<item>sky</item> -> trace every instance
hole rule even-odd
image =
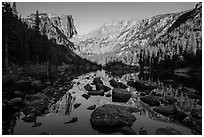
[[[108,22],[114,20],[129,20],[135,18],[139,20],[142,19],[150,18],[151,17],[159,14],[170,13],[178,12],[194,8],[197,3],[191,2],[94,2],[75,2],[77,3],[71,2],[17,2],[16,5],[18,12],[23,16],[21,17],[25,17],[31,13],[36,13],[36,9],[40,12],[61,14],[70,15],[74,16],[73,17],[75,26],[79,34],[87,33],[101,26],[106,22]]]

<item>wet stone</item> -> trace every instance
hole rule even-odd
[[[82,103],[77,103],[75,104],[74,104],[73,108],[74,106],[74,109],[78,108],[81,104]]]
[[[31,115],[28,115],[22,118],[23,121],[26,122],[35,122],[36,120],[36,116],[33,114],[29,114]]]
[[[102,82],[100,77],[95,77],[93,80],[93,82],[94,84],[99,83],[103,85],[103,82]]]
[[[166,106],[162,106],[156,107],[153,109],[154,111],[163,115],[173,115],[177,113],[177,112],[176,108],[172,105],[168,105]]]
[[[182,135],[180,132],[172,128],[160,128],[156,130],[156,135]]]
[[[94,110],[96,107],[96,105],[91,105],[93,106],[90,106],[86,109],[90,110]]]
[[[105,95],[107,97],[111,97],[111,93],[109,93]]]
[[[87,94],[83,94],[82,97],[85,97],[83,98],[87,99],[91,96]]]
[[[131,94],[125,89],[118,88],[114,88],[112,92],[112,101],[115,102],[126,102],[131,98]]]
[[[34,127],[38,127],[42,125],[41,123],[35,123],[31,126]]]
[[[159,99],[157,99],[152,95],[147,95],[149,96],[140,97],[140,100],[147,104],[151,106],[159,106],[160,104],[161,103],[157,100]]]
[[[112,127],[110,128],[120,127],[131,126],[132,124],[136,119],[134,115],[131,113],[135,111],[134,108],[129,107],[125,106],[121,106],[117,105],[107,104],[97,108],[92,112],[90,122],[91,120],[91,126],[92,124],[93,128],[97,130],[97,129],[100,130],[100,128],[105,128]]]
[[[88,84],[84,86],[84,89],[88,91],[92,91],[92,86],[91,86]]]
[[[11,99],[8,101],[8,105],[13,106],[21,104],[23,100],[21,97],[18,97]]]
[[[89,91],[88,94],[89,95],[99,95],[103,96],[104,94],[104,90],[102,89],[98,91],[97,90],[93,91]]]
[[[132,87],[137,89],[138,90],[152,90],[158,87],[159,86],[155,83],[150,81],[141,80],[139,81],[134,81],[136,82],[132,81],[128,81],[127,84],[128,85]]]
[[[14,91],[15,96],[20,97],[25,97],[25,94],[23,92],[19,91]]]
[[[64,124],[73,123],[77,122],[78,120],[78,118],[77,117],[73,117],[70,121],[64,123]]]

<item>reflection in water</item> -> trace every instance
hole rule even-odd
[[[62,97],[54,104],[50,107],[50,112],[52,113],[56,113],[62,115],[69,115],[71,112],[72,106],[75,99],[75,97],[74,97],[69,93],[67,93]]]
[[[127,90],[131,92],[132,96],[128,102],[124,103],[112,102],[112,97],[100,96],[92,96],[87,100],[80,95],[88,93],[84,88],[85,84],[90,84],[95,90],[95,85],[91,85],[94,77],[100,77],[104,84],[112,89],[113,89],[108,81],[113,78],[127,85],[127,82],[131,80],[135,81],[143,79],[144,80],[150,80],[158,83],[159,87],[156,89],[149,92],[145,92],[146,95],[151,94],[158,95],[158,99],[164,99],[162,98],[172,97],[177,99],[177,103],[175,105],[186,113],[190,113],[193,107],[194,108],[202,111],[202,107],[199,103],[197,105],[198,99],[190,99],[187,94],[183,87],[187,85],[192,88],[199,90],[201,86],[201,81],[195,83],[191,80],[190,86],[187,81],[180,78],[178,83],[175,76],[163,76],[159,77],[157,73],[145,73],[133,72],[127,73],[127,71],[122,74],[119,72],[113,74],[104,70],[100,70],[95,72],[84,74],[77,77],[72,76],[74,84],[72,88],[68,91],[57,101],[49,107],[49,114],[42,116],[38,116],[38,122],[42,122],[42,126],[35,128],[33,128],[26,123],[25,123],[20,119],[16,121],[15,129],[14,130],[14,134],[39,134],[43,132],[52,132],[52,134],[100,134],[91,127],[90,120],[90,116],[93,111],[87,110],[89,106],[95,105],[99,107],[105,104],[120,104],[138,108],[142,111],[134,114],[137,119],[133,124],[132,128],[138,135],[140,130],[144,127],[148,134],[156,134],[157,129],[166,129],[164,130],[159,130],[166,133],[170,132],[166,127],[171,127],[174,129],[178,130],[178,133],[187,134],[192,134],[191,130],[188,125],[187,127],[176,121],[174,116],[165,116],[157,113],[152,109],[154,108],[140,101],[141,93],[135,89],[128,86]],[[67,121],[71,120],[74,116],[78,119],[76,123],[63,124]],[[79,107],[73,110],[73,104],[77,103],[82,103]],[[64,72],[63,75],[63,80],[70,79],[70,71],[68,77],[64,77],[66,76],[66,72]],[[161,82],[164,80],[168,80],[171,79],[171,82]],[[65,82],[60,84],[63,85],[68,84]],[[21,130],[26,127],[27,131]],[[8,128],[12,130],[12,126]],[[110,90],[107,94],[109,93],[112,94]],[[113,133],[116,134],[122,134],[120,133]],[[6,119],[3,118],[6,123]],[[171,133],[175,131],[171,130]],[[200,86],[196,88],[196,86]]]

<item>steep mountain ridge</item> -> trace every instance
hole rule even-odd
[[[177,13],[171,13],[167,14],[157,15],[151,18],[138,21],[139,20],[122,21],[104,24],[104,25],[96,30],[78,38],[71,40],[75,44],[76,50],[75,52],[82,57],[97,63],[104,65],[110,62],[117,61],[121,61],[126,64],[133,65],[140,64],[147,65],[151,65],[150,61],[146,58],[158,57],[161,47],[160,40],[165,38],[170,39],[166,36],[173,31],[181,31],[175,29],[181,26],[179,25],[186,24],[189,19],[190,24],[194,24],[192,27],[196,27],[196,25],[201,25],[201,21],[199,24],[195,24],[195,21],[196,20],[201,20],[202,18],[201,16],[197,18],[195,17],[199,14],[202,14],[202,5],[200,2],[194,9],[181,12]],[[170,47],[176,44],[174,43],[170,43],[172,44],[165,43],[166,47]],[[197,40],[202,38],[199,34]],[[182,37],[180,34],[175,37]],[[183,45],[184,48],[187,45]]]
[[[73,45],[69,40],[70,39],[75,35],[77,34],[77,31],[74,25],[74,23],[73,19],[71,15],[53,15],[45,13],[41,13],[38,15],[40,20],[39,26],[39,30],[44,36],[44,34],[47,35],[48,39],[51,39],[60,45],[65,45],[72,49],[74,48]],[[35,24],[36,14],[31,14],[26,18],[24,19],[28,25],[28,27],[33,28],[35,27]]]

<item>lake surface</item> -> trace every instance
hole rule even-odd
[[[60,97],[60,99],[55,102],[50,104],[48,110],[50,111],[46,114],[37,117],[37,122],[40,122],[42,125],[38,127],[32,127],[33,123],[25,123],[22,119],[25,115],[21,111],[19,118],[15,119],[9,121],[14,124],[7,130],[11,130],[11,134],[20,135],[35,135],[44,133],[47,134],[59,135],[84,134],[104,134],[97,131],[93,129],[90,123],[91,114],[94,110],[87,110],[88,106],[96,105],[97,108],[105,104],[114,104],[125,105],[135,107],[140,109],[140,112],[134,113],[136,120],[131,127],[138,135],[141,128],[146,130],[147,134],[155,135],[158,130],[162,128],[171,128],[177,131],[182,134],[190,135],[194,133],[190,127],[182,124],[175,120],[171,117],[164,116],[155,112],[152,107],[147,104],[143,103],[140,99],[141,93],[135,89],[129,86],[127,89],[132,95],[128,102],[124,103],[112,102],[112,97],[100,96],[92,96],[88,99],[83,98],[81,95],[88,92],[83,88],[87,84],[91,84],[95,77],[101,77],[101,79],[106,86],[113,88],[108,81],[114,78],[119,81],[127,85],[127,81],[131,80],[135,81],[143,79],[146,80],[150,80],[162,84],[161,92],[163,96],[169,95],[174,97],[178,100],[177,102],[177,106],[184,111],[188,113],[193,107],[199,110],[203,110],[201,104],[198,104],[198,99],[193,99],[189,98],[186,94],[180,91],[181,87],[186,87],[193,88],[201,92],[202,90],[202,84],[201,80],[191,78],[187,78],[173,75],[164,75],[159,77],[158,75],[153,75],[150,73],[145,73],[136,72],[116,74],[112,75],[111,73],[104,70],[98,70],[98,71],[80,75],[72,80],[73,86],[71,89],[67,90],[65,94]],[[166,84],[161,82],[166,79],[167,80],[171,79],[177,84]],[[78,120],[74,123],[63,124],[70,120],[76,116]],[[82,104],[77,108],[74,108],[73,104],[80,103]],[[112,134],[123,134],[119,132],[111,133]],[[62,75],[67,75],[64,71]],[[95,85],[90,85],[94,88],[95,88]],[[112,89],[110,92],[112,95]]]

